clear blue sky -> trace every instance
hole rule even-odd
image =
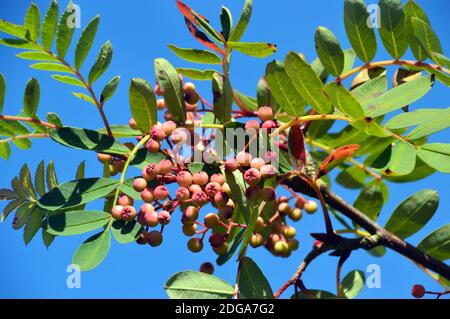
[[[100,266],[93,271],[82,274],[81,289],[67,289],[66,284],[66,269],[76,248],[88,235],[57,239],[47,251],[42,244],[40,234],[25,248],[21,232],[13,231],[10,217],[0,228],[0,298],[167,298],[162,285],[175,272],[188,269],[197,269],[202,262],[215,260],[215,254],[208,249],[194,255],[186,250],[186,237],[182,236],[178,217],[166,228],[164,244],[158,248],[130,244],[125,246],[113,242],[108,256]],[[111,123],[126,123],[130,116],[127,93],[131,77],[143,77],[153,82],[153,58],[165,57],[178,67],[190,65],[173,55],[165,45],[172,43],[184,47],[200,47],[187,31],[173,0],[146,1],[142,0],[118,1],[98,1],[80,0],[82,27],[98,13],[102,16],[94,47],[82,70],[87,74],[101,44],[110,39],[114,48],[113,61],[109,69],[94,87],[98,93],[109,79],[116,75],[123,76],[118,91],[105,108]],[[344,48],[350,47],[343,26],[343,1],[335,0],[297,1],[293,0],[271,1],[255,0],[253,17],[243,41],[271,41],[278,45],[277,59],[282,59],[289,50],[303,52],[310,61],[315,57],[313,38],[316,27],[321,24],[334,31]],[[32,75],[41,82],[41,99],[39,114],[43,116],[48,111],[56,111],[67,125],[98,129],[103,124],[93,106],[70,95],[71,88],[50,78],[49,74],[30,69],[26,62],[15,57],[16,49],[0,47],[1,72],[6,76],[7,92],[4,114],[16,114],[21,107],[25,83]],[[439,286],[409,261],[390,250],[383,259],[373,258],[363,251],[357,251],[344,266],[344,273],[356,269],[365,270],[370,263],[380,264],[382,274],[381,289],[364,289],[360,296],[364,298],[409,298],[411,285],[422,282],[429,290],[441,290]],[[46,140],[37,140],[30,151],[14,150],[9,161],[0,160],[0,186],[7,186],[23,164],[27,162],[33,171],[40,160],[54,160],[60,182],[72,179],[79,161],[87,160],[87,176],[99,176],[102,170],[93,153],[71,150]],[[323,230],[322,216],[318,214],[305,217],[297,224],[301,248],[288,259],[275,258],[263,249],[249,250],[249,255],[257,261],[275,290],[291,275],[314,241],[307,234]],[[408,240],[415,245],[428,233],[449,221],[448,176],[437,173],[425,180],[408,184],[392,184],[389,202],[384,208],[379,220],[383,225],[398,203],[416,191],[428,188],[437,189],[441,196],[439,210],[425,228]],[[264,71],[265,65],[272,59],[255,59],[236,53],[233,57],[231,74],[234,87],[249,95],[255,94],[257,81]],[[316,261],[303,277],[308,288],[325,289],[335,293],[335,268],[337,259],[324,256]],[[450,4],[447,0],[418,1],[426,10],[447,54],[450,54],[448,11]],[[187,2],[217,24],[221,3],[230,8],[237,21],[244,0],[214,0],[206,1],[192,0]],[[1,18],[21,24],[29,1],[2,0],[0,6]],[[412,107],[448,107],[450,91],[437,82],[431,93]],[[216,267],[216,275],[234,283],[237,264],[232,260],[222,267]],[[345,190],[334,183],[334,189],[351,203],[359,192]],[[450,142],[447,131],[433,136],[432,141]],[[198,83],[203,95],[210,98],[210,83]],[[36,0],[43,15],[50,0]],[[388,59],[386,51],[379,45],[377,60]],[[67,0],[60,0],[60,12],[67,4]],[[73,57],[74,45],[67,56]],[[78,38],[81,31],[77,30],[74,39]]]

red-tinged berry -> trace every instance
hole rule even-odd
[[[169,191],[166,186],[160,185],[154,189],[154,195],[156,199],[161,201],[166,199],[169,195]]]
[[[270,131],[276,128],[277,128],[277,124],[273,121],[272,120],[268,120],[268,121],[263,122],[261,126],[261,128],[266,130]]]
[[[133,205],[134,202],[132,198],[126,195],[121,195],[118,200],[118,205],[126,206],[130,206]]]
[[[247,198],[248,199],[252,201],[256,199],[260,196],[261,192],[261,190],[259,187],[255,186],[250,186],[245,190],[245,194]]]
[[[166,225],[170,222],[171,218],[171,214],[168,212],[164,210],[158,214],[158,219],[160,224],[165,225]]]
[[[205,216],[204,221],[205,226],[212,229],[216,228],[219,224],[219,219],[218,215],[213,213],[210,213]]]
[[[231,172],[236,171],[234,170],[238,169],[239,165],[236,159],[232,158],[230,158],[226,160],[224,166],[226,171]]]
[[[426,291],[424,286],[419,284],[417,284],[412,287],[412,291],[411,294],[416,298],[421,298],[425,295]]]
[[[251,245],[254,249],[255,248],[259,247],[263,245],[264,241],[263,237],[259,234],[254,234],[250,237],[249,241],[250,247]]]
[[[166,135],[166,136],[170,136],[176,128],[176,123],[170,120],[165,122],[162,125],[162,129]]]
[[[145,222],[146,226],[153,227],[157,226],[159,223],[158,213],[154,211],[150,211],[152,212],[148,212],[143,215],[143,218]]]
[[[315,201],[309,200],[307,201],[306,201],[303,207],[306,212],[310,214],[312,214],[316,212],[318,207],[317,203]]]
[[[270,178],[276,175],[277,170],[276,169],[273,165],[267,164],[260,168],[260,172],[263,178]]]
[[[284,226],[282,230],[284,236],[288,239],[294,238],[296,234],[296,229],[294,227],[290,226]]]
[[[196,224],[191,224],[193,225],[183,225],[182,230],[183,234],[184,234],[189,237],[193,236],[196,232],[197,228]]]
[[[164,131],[163,131],[161,127],[154,125],[151,130],[150,133],[152,139],[158,142],[159,142],[163,141],[166,137],[166,135]]]
[[[226,206],[219,209],[219,214],[221,219],[223,220],[227,220],[232,218],[234,210],[234,206],[228,205],[226,205]]]
[[[204,262],[206,263],[201,264],[199,270],[201,272],[212,275],[214,272],[214,268],[213,264],[209,262]]]
[[[185,208],[183,216],[184,215],[188,221],[193,221],[197,220],[199,216],[198,212],[198,208],[194,206],[189,206]]]
[[[190,104],[195,104],[198,102],[199,98],[199,96],[196,90],[196,89],[195,85],[191,82],[187,82],[183,87],[183,88],[185,95],[185,101]]]
[[[278,205],[277,209],[279,213],[285,215],[290,214],[288,213],[292,210],[291,209],[288,203],[286,202],[282,202]]]
[[[262,200],[268,202],[275,200],[276,195],[275,191],[273,187],[272,187],[267,186],[262,189],[261,194]]]
[[[169,173],[172,170],[173,166],[172,162],[170,160],[166,159],[159,161],[159,173],[163,175],[165,175]]]
[[[209,241],[211,245],[213,248],[217,248],[223,245],[226,239],[225,235],[224,235],[220,233],[214,233],[209,237]]]
[[[181,171],[177,174],[176,179],[176,181],[179,185],[184,187],[188,187],[192,184],[193,178],[190,172],[186,171]]]
[[[158,96],[163,96],[164,94],[160,86],[158,85],[160,84],[156,84],[154,88],[154,93]]]
[[[214,173],[216,174],[211,175],[210,180],[212,182],[218,183],[219,185],[223,185],[225,182],[225,177],[224,175],[219,173]]]
[[[260,128],[260,124],[258,121],[254,120],[249,120],[245,125],[245,131],[251,135],[253,135],[257,134]]]
[[[193,174],[193,183],[198,185],[203,186],[207,184],[209,180],[209,177],[207,173],[203,171],[201,171]]]
[[[189,199],[190,197],[190,193],[188,189],[184,187],[179,187],[176,192],[176,197],[178,201],[185,201]]]
[[[202,206],[208,203],[209,199],[206,193],[202,191],[201,192],[197,192],[192,195],[192,204],[196,206]]]
[[[251,186],[255,186],[258,185],[261,179],[261,174],[258,169],[253,168],[249,168],[244,174],[244,178],[245,182]]]
[[[145,213],[143,214],[150,212],[154,212],[155,210],[154,206],[148,203],[144,203],[140,208],[140,212]]]
[[[150,203],[154,200],[155,196],[154,197],[153,189],[146,187],[141,193],[141,198],[144,202],[149,203]]]
[[[203,241],[199,238],[190,238],[187,244],[188,248],[190,251],[195,253],[200,252],[203,248]]]
[[[249,153],[242,151],[236,154],[236,160],[239,165],[243,167],[248,167],[250,164],[252,159],[252,155]]]
[[[263,230],[266,226],[266,225],[262,217],[260,216],[259,216],[256,221],[254,230],[259,233],[263,231]]]
[[[149,232],[147,237],[149,245],[153,247],[157,247],[157,246],[161,245],[162,241],[163,241],[163,237],[161,232],[154,230],[150,232]]]
[[[121,219],[125,221],[130,221],[134,220],[137,215],[136,209],[132,206],[124,206],[122,211],[121,214]]]
[[[137,130],[138,129],[137,124],[134,118],[131,118],[128,123],[131,129],[132,128],[133,130]]]
[[[295,204],[294,204],[296,208],[302,209],[304,205],[306,202],[306,200],[304,198],[300,197],[299,197],[295,200]]]
[[[142,192],[147,186],[147,181],[143,178],[135,178],[133,182],[133,186],[134,190],[138,192]]]
[[[272,120],[273,118],[273,111],[271,107],[267,106],[263,106],[259,108],[257,112],[257,115],[260,120],[264,122],[265,121]]]
[[[164,99],[158,99],[157,102],[157,108],[158,110],[162,110],[166,108],[165,101]]]
[[[203,191],[202,187],[196,184],[191,184],[193,185],[189,186],[189,192],[192,194],[196,193],[201,192]]]
[[[214,201],[215,203],[219,208],[222,207],[226,206],[230,198],[227,192],[222,191],[217,193],[216,194],[214,197]]]
[[[140,233],[137,239],[136,238],[136,243],[140,245],[144,245],[148,243],[148,232],[144,230],[141,234]]]
[[[105,164],[110,163],[112,159],[112,156],[108,154],[98,153],[97,156],[98,161]]]
[[[148,181],[150,181],[156,178],[156,177],[159,173],[159,167],[157,164],[151,163],[145,167],[143,168],[141,173],[143,178]]]
[[[313,249],[320,249],[322,246],[323,244],[324,243],[316,239],[313,244]]]
[[[121,214],[123,210],[124,207],[121,205],[116,205],[112,208],[111,213],[111,215],[114,219],[119,220],[122,218]]]
[[[160,142],[157,141],[153,139],[150,139],[146,144],[145,146],[147,150],[151,153],[156,153],[160,151],[161,146]]]
[[[219,183],[215,182],[209,182],[205,187],[205,192],[208,196],[209,197],[214,197],[220,190],[221,192],[221,187]]]

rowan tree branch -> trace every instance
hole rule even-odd
[[[423,266],[450,280],[450,266],[423,252],[397,236],[382,227],[373,221],[364,214],[327,188],[326,185],[321,185],[320,190],[327,204],[337,210],[370,233],[371,234],[380,236],[379,244],[383,245]],[[312,187],[305,182],[300,178],[295,176],[285,180],[284,183],[295,191],[318,198]]]

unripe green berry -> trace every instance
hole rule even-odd
[[[289,212],[289,216],[291,220],[296,221],[297,221],[301,220],[302,216],[302,210],[299,208],[294,208]]]
[[[263,245],[264,241],[263,237],[259,234],[254,234],[250,237],[249,242],[249,244],[254,248],[255,248],[259,247]]]
[[[197,228],[196,224],[191,224],[193,225],[183,225],[182,227],[182,231],[185,235],[189,237],[193,236],[196,232]]]
[[[282,240],[278,241],[277,241],[274,246],[274,252],[278,255],[284,255],[289,249],[288,244],[284,241],[280,241]]]
[[[315,201],[309,200],[304,204],[304,208],[307,213],[312,214],[316,212],[318,207],[317,203]]]
[[[205,216],[204,221],[205,226],[212,229],[216,228],[219,224],[219,219],[218,215],[213,213],[210,213]]]
[[[203,241],[199,238],[190,238],[187,244],[189,250],[195,253],[200,252],[203,248]]]
[[[294,238],[296,234],[296,229],[294,227],[290,226],[285,226],[282,231],[283,231],[283,235],[288,239]]]

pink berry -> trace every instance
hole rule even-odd
[[[236,170],[237,168],[238,170],[239,165],[236,159],[232,158],[228,159],[227,159],[224,165],[226,171],[227,171],[231,172]]]
[[[218,191],[219,192],[221,190],[221,186],[219,183],[215,182],[209,182],[205,187],[205,193],[210,197],[214,197]]]
[[[141,194],[141,198],[144,202],[149,203],[150,203],[154,200],[155,196],[154,197],[153,189],[147,187],[147,188],[142,191]]]
[[[160,142],[157,141],[153,139],[150,139],[146,144],[145,146],[148,151],[152,153],[156,153],[160,151],[161,146]]]
[[[159,167],[157,164],[151,163],[152,164],[148,164],[143,170],[142,168],[142,175],[145,180],[150,181],[154,179],[158,175],[159,171]]]
[[[249,186],[245,191],[246,198],[250,200],[254,200],[258,197],[261,192],[261,189],[255,186]]]
[[[276,175],[276,169],[273,165],[267,164],[262,167],[261,166],[260,172],[263,178],[268,178],[272,177]]]
[[[147,186],[147,181],[143,178],[135,178],[133,182],[133,186],[134,190],[138,192],[142,192]]]
[[[184,187],[179,187],[176,192],[176,196],[177,200],[181,201],[185,201],[189,199],[190,197],[190,193],[188,189]]]
[[[190,172],[186,171],[181,171],[177,174],[176,179],[176,181],[179,185],[184,187],[188,187],[192,184],[193,178]]]
[[[198,192],[193,194],[192,197],[192,203],[196,206],[202,206],[206,204],[209,200],[208,197],[206,193],[202,191],[203,192]]]
[[[197,220],[199,215],[198,214],[198,208],[194,206],[189,206],[184,210],[183,217],[184,215],[187,219],[188,220],[193,221]]]
[[[129,124],[130,128],[131,128],[135,130],[137,130],[138,129],[137,124],[134,118],[132,118],[129,120]]]
[[[112,217],[117,220],[120,220],[121,218],[121,214],[123,210],[124,207],[121,205],[116,205],[112,208],[111,213]]]
[[[171,218],[171,214],[168,212],[164,210],[158,214],[158,219],[161,225],[166,225],[170,222]]]
[[[124,206],[122,211],[121,214],[121,219],[125,221],[129,221],[134,220],[137,214],[136,209],[132,206]]]
[[[223,245],[225,241],[225,237],[223,234],[219,233],[214,233],[209,237],[209,241],[211,245],[213,248],[217,248]]]
[[[159,96],[163,96],[163,92],[160,86],[158,85],[160,84],[156,84],[154,88],[154,93]]]
[[[261,126],[262,129],[265,129],[270,131],[271,130],[277,128],[277,124],[273,121],[271,120],[270,120],[263,122],[263,124]]]
[[[233,213],[234,211],[234,207],[230,205],[226,205],[226,206],[220,208],[219,211],[221,218],[226,220],[232,218]]]
[[[217,183],[221,185],[223,185],[225,182],[225,176],[223,174],[217,173],[215,174],[214,174],[210,177],[210,181],[213,182]]]
[[[226,206],[230,198],[228,194],[225,192],[222,191],[215,194],[214,199],[215,204],[219,207],[223,207]]]
[[[273,111],[271,107],[267,106],[263,106],[258,109],[257,114],[258,118],[262,121],[272,120],[273,118]]]
[[[162,185],[158,185],[154,190],[154,195],[157,200],[164,200],[169,196],[169,192],[167,188],[168,187],[166,187]]]
[[[240,166],[244,166],[245,167],[249,166],[252,159],[252,158],[251,154],[243,151],[237,153],[236,158],[237,162]]]
[[[162,99],[158,99],[157,102],[157,109],[160,110],[164,110],[162,109],[166,108],[165,101],[163,98]]]
[[[272,201],[275,199],[276,195],[275,191],[273,187],[265,187],[262,189],[262,193],[261,193],[263,201],[270,202],[268,201]]]
[[[120,196],[118,200],[118,204],[124,206],[133,205],[133,199],[130,197],[126,195],[121,195],[123,196]]]
[[[245,125],[245,131],[251,134],[255,134],[259,131],[260,125],[258,121],[254,120],[249,120]]]
[[[257,169],[258,170],[263,166],[266,164],[264,160],[265,159],[259,158],[254,158],[250,163],[250,167],[253,168]]]
[[[277,153],[272,151],[267,151],[265,155],[264,154],[264,159],[266,163],[270,163],[276,161],[276,160],[278,157]]]
[[[193,185],[189,186],[189,190],[191,194],[198,193],[196,192],[201,192],[203,191],[202,187],[196,184],[191,184]]]
[[[144,214],[146,213],[155,211],[154,206],[148,203],[144,203],[140,208],[140,212],[144,213]]]
[[[172,162],[170,160],[166,159],[162,160],[161,160],[159,164],[159,173],[163,175],[165,175],[169,173],[173,167]]]
[[[150,212],[148,212],[143,215],[144,216],[144,220],[147,226],[152,227],[154,227],[158,225],[159,223],[158,213],[157,213],[154,211]]]
[[[244,178],[245,182],[251,186],[255,186],[260,182],[261,178],[261,174],[258,170],[254,168],[249,168],[244,174]]]
[[[197,173],[193,174],[193,183],[198,185],[203,186],[207,184],[209,179],[209,177],[207,173],[203,171],[199,172],[195,172]]]
[[[151,130],[150,134],[152,139],[158,142],[160,142],[165,139],[166,135],[162,128],[155,125],[154,125]]]

